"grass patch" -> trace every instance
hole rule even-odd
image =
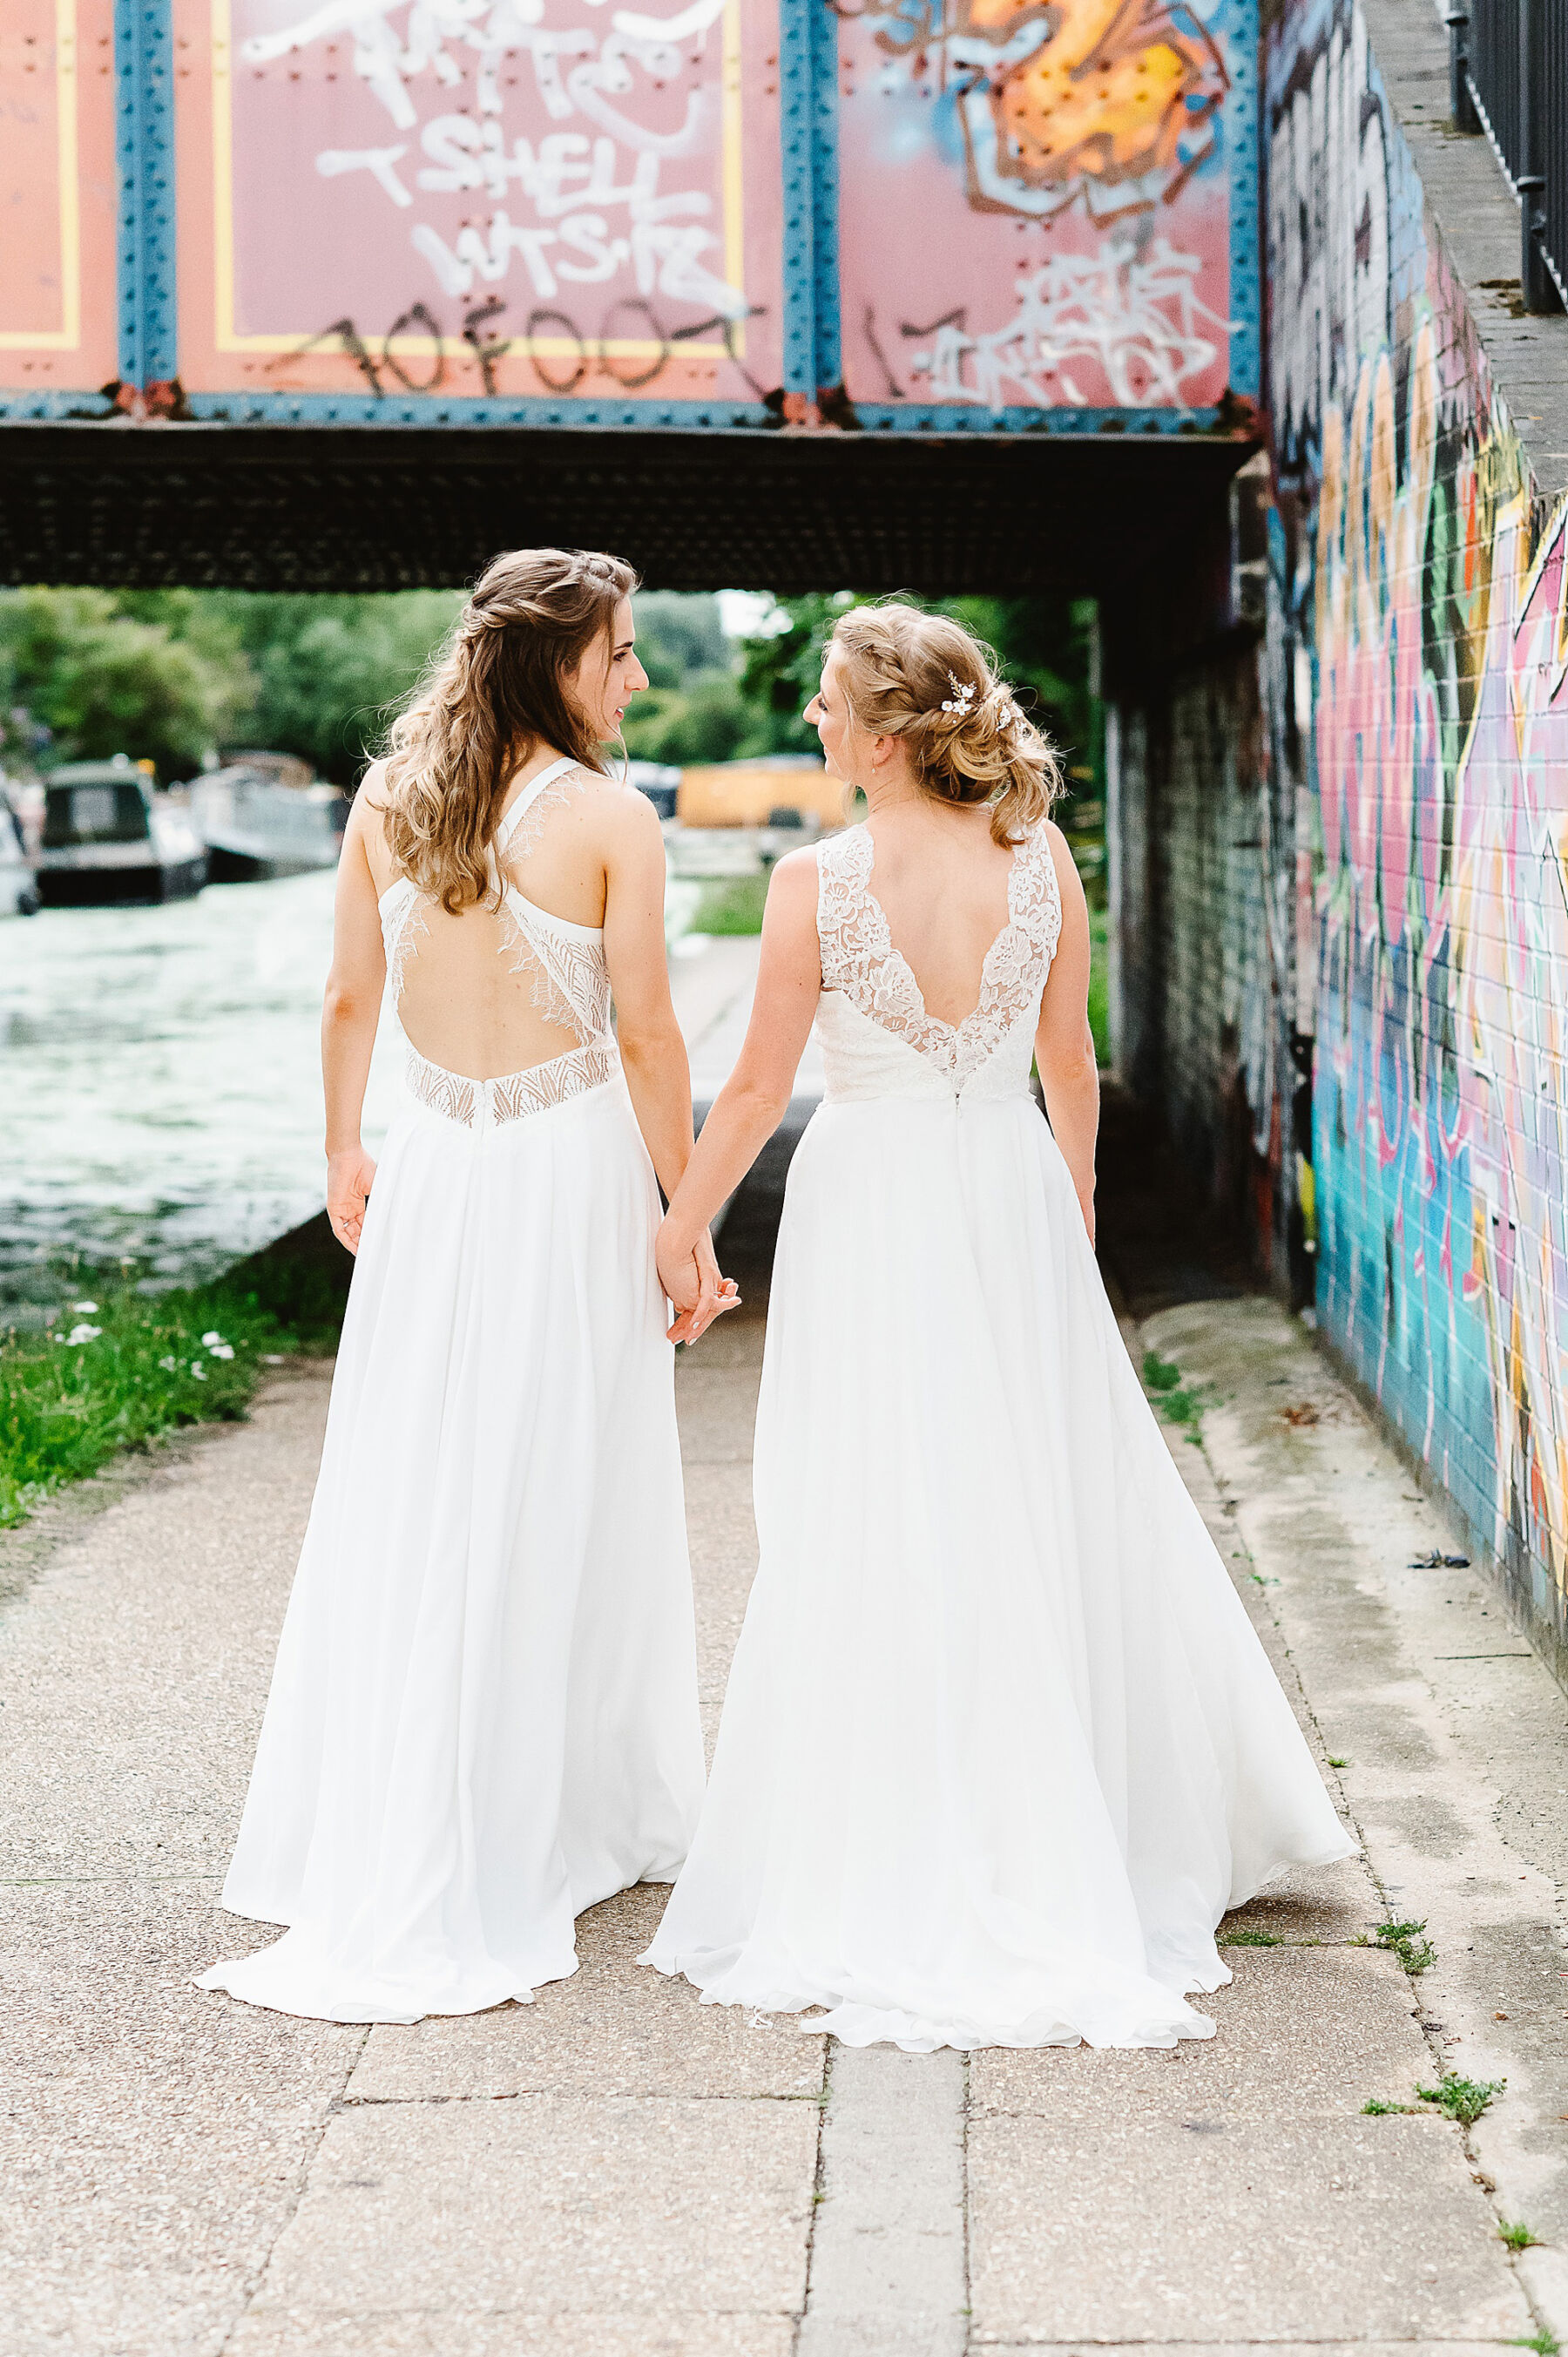
[[[1417,2087],[1415,2093],[1421,2102],[1433,2104],[1465,2127],[1472,2126],[1486,2111],[1493,2098],[1504,2091],[1507,2082],[1478,2083],[1450,2072],[1444,2072],[1436,2087]]]
[[[1185,1429],[1186,1437],[1195,1444],[1200,1442],[1202,1415],[1214,1400],[1209,1385],[1184,1383],[1178,1367],[1151,1349],[1145,1351],[1143,1365],[1143,1382],[1159,1414],[1168,1422]]]
[[[1108,910],[1090,907],[1091,968],[1088,1001],[1088,1018],[1094,1043],[1097,1063],[1102,1071],[1111,1065],[1112,1056],[1109,1031],[1109,985]]]
[[[1510,2250],[1517,2253],[1538,2244],[1540,2240],[1524,2223],[1501,2222],[1498,2228],[1498,2236]]]
[[[1396,1954],[1408,1972],[1414,1975],[1427,1971],[1436,1961],[1436,1949],[1425,1936],[1425,1921],[1389,1921],[1376,1927],[1370,1943]]]
[[[1560,2341],[1550,2331],[1543,2330],[1534,2335],[1513,2340],[1509,2345],[1517,2346],[1537,2352],[1537,2357],[1560,2357]]]
[[[124,1275],[62,1280],[62,1300],[42,1331],[10,1331],[0,1337],[0,1529],[18,1525],[52,1491],[94,1474],[123,1450],[145,1448],[160,1435],[179,1426],[242,1419],[269,1360],[336,1348],[343,1286],[324,1268],[290,1272],[261,1257],[211,1285],[146,1293]]]
[[[1221,1933],[1219,1944],[1230,1946],[1270,1947],[1285,1943],[1281,1936],[1265,1931],[1242,1927]]]
[[[764,875],[711,879],[705,882],[689,931],[704,935],[756,935],[760,932],[769,878]]]

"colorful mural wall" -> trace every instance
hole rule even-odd
[[[1034,0],[875,0],[840,11],[840,194],[845,385],[858,410],[910,402],[979,407],[1214,406],[1229,388],[1255,392],[1248,363],[1232,357],[1230,255],[1238,146],[1247,206],[1251,203],[1251,14],[1225,0],[1199,8],[1181,0],[1066,0],[1046,10]]]
[[[1265,49],[1271,390],[1278,509],[1265,684],[1281,732],[1296,731],[1310,794],[1302,835],[1303,1027],[1316,1028],[1312,1167],[1301,1173],[1316,1216],[1318,1320],[1508,1570],[1536,1625],[1563,1645],[1568,1625],[1568,506],[1543,512],[1350,0],[1309,0],[1277,21]]]

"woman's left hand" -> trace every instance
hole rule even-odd
[[[693,1249],[682,1249],[670,1234],[668,1220],[661,1227],[656,1244],[656,1262],[660,1283],[677,1315],[667,1334],[672,1343],[696,1341],[716,1317],[739,1305],[739,1294],[734,1281],[721,1277],[709,1232],[704,1228]]]

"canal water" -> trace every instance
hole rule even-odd
[[[334,874],[323,872],[271,883],[209,888],[197,898],[156,908],[46,910],[30,919],[0,921],[0,1302],[53,1301],[60,1256],[75,1254],[90,1264],[127,1259],[166,1279],[209,1275],[308,1216],[322,1203],[322,1121],[317,1043],[321,995],[329,959]],[[383,1135],[397,1084],[396,1051],[384,1023],[367,1102],[367,1144]]]
[[[84,1266],[127,1260],[163,1280],[208,1277],[319,1210],[324,1178],[318,1038],[322,990],[329,962],[335,875],[328,871],[271,883],[207,888],[198,898],[149,909],[63,909],[0,922],[0,1308],[58,1301],[60,1261],[78,1254]],[[372,1153],[385,1131],[402,1081],[395,1033],[383,1018],[367,1096],[364,1135]],[[701,886],[672,877],[665,917],[671,936],[691,921]]]

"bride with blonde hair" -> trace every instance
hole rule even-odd
[[[840,618],[810,707],[831,768],[866,796],[866,822],[779,863],[768,899],[753,1019],[740,1060],[709,1116],[660,1232],[659,1259],[672,1281],[779,1121],[813,1021],[826,1062],[827,1093],[794,1155],[779,1238],[755,1446],[759,1556],[698,1833],[646,1962],[692,1979],[710,2000],[785,2010],[827,2007],[808,2024],[854,2044],[1165,2046],[1214,2030],[1187,1997],[1228,1980],[1213,1935],[1221,1917],[1283,1866],[1351,1852],[1301,1733],[1144,1398],[1101,1285],[1092,1248],[1098,1080],[1086,1009],[1090,950],[1085,900],[1062,835],[1047,818],[1057,764],[979,644],[953,621],[893,603]],[[1048,1125],[1030,1093],[1036,1063]]]
[[[646,677],[635,656],[631,568],[607,555],[540,549],[493,562],[358,795],[343,846],[323,1029],[329,1216],[356,1260],[316,1491],[223,1906],[287,1931],[274,1944],[208,1971],[201,1984],[286,2012],[344,2021],[403,2021],[491,2007],[575,1970],[574,1918],[631,1882],[671,1878],[686,1853],[703,1771],[670,1341],[693,1339],[727,1303],[704,1232],[671,1280],[681,1315],[670,1331],[653,1254],[660,1188],[675,1189],[692,1149],[691,1082],[664,963],[664,847],[651,804],[603,774],[599,753]],[[376,1167],[360,1142],[360,1108],[388,975],[405,1048],[407,1091]]]

